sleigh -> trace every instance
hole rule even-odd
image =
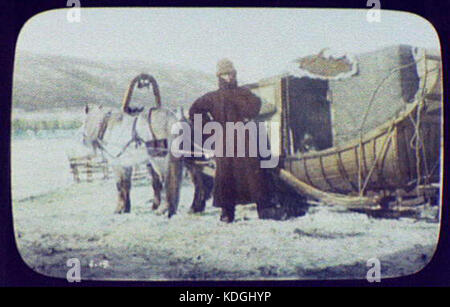
[[[404,46],[396,46],[358,57],[358,71],[345,79],[336,80],[288,74],[267,79],[254,84],[246,85],[266,103],[272,104],[276,110],[266,121],[272,154],[279,157],[279,166],[271,171],[280,183],[277,188],[283,189],[283,195],[301,195],[324,204],[352,210],[390,214],[396,216],[406,214],[418,215],[424,204],[438,204],[440,183],[442,136],[442,93],[440,56],[427,50]],[[214,169],[210,163],[203,161],[198,164],[205,174],[214,175]],[[272,122],[278,123],[279,130],[270,131]]]

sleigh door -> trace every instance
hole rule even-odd
[[[270,146],[272,155],[276,157],[282,157],[286,156],[286,150],[288,147],[288,140],[284,133],[285,118],[283,104],[283,76],[277,76],[261,80],[256,83],[246,85],[250,90],[262,100],[262,104],[260,114],[264,115],[264,114],[268,109],[271,116],[264,120],[269,138]],[[270,110],[275,110],[274,112],[270,112]]]

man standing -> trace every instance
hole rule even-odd
[[[217,63],[217,75],[220,89],[206,94],[195,101],[188,112],[192,123],[195,114],[202,114],[203,119],[209,116],[222,127],[223,135],[223,157],[216,157],[216,172],[214,182],[214,205],[222,208],[221,221],[231,223],[234,219],[236,204],[256,203],[259,218],[268,218],[283,219],[271,199],[271,179],[265,169],[261,168],[259,158],[248,156],[249,142],[248,132],[244,140],[246,150],[244,157],[237,157],[236,150],[235,134],[227,135],[226,122],[235,124],[239,122],[245,123],[255,118],[259,113],[262,101],[247,88],[237,87],[236,71],[231,61],[226,58]],[[230,143],[234,143],[234,157],[226,157],[226,148]]]

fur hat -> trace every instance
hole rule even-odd
[[[234,67],[232,62],[228,59],[225,58],[218,61],[217,66],[217,70],[216,75],[219,76],[225,74],[233,73],[236,74],[236,71]]]

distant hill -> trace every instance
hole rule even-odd
[[[49,56],[24,52],[18,52],[15,63],[13,90],[13,108],[19,108],[28,111],[39,111],[82,107],[86,103],[93,103],[119,107],[131,80],[140,73],[148,73],[154,76],[159,84],[163,105],[173,109],[179,106],[189,107],[192,102],[201,95],[215,88],[216,80],[214,76],[200,72],[169,65],[147,63],[136,61],[106,62],[98,62],[78,58],[58,56]],[[154,98],[151,90],[135,90],[131,105],[141,105],[145,104],[154,105]]]

